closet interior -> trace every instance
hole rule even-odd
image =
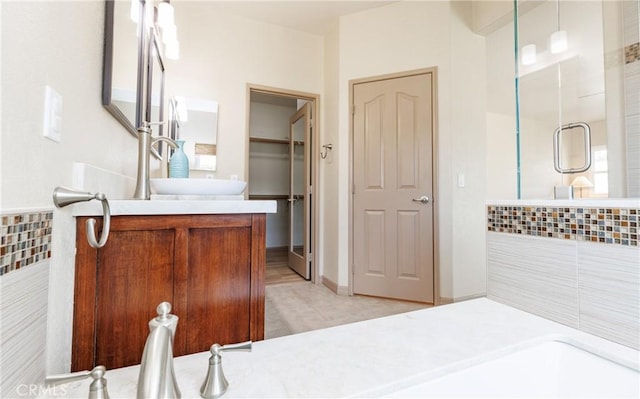
[[[311,270],[313,260],[311,244],[312,224],[312,205],[311,128],[311,118],[312,102],[306,99],[251,90],[250,94],[249,131],[249,177],[248,181],[249,199],[273,200],[277,201],[277,213],[267,215],[267,230],[266,237],[267,259],[285,259],[290,268],[307,280],[312,279]]]

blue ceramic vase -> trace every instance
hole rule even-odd
[[[174,152],[170,159],[169,164],[169,178],[189,178],[189,162],[188,158],[185,153],[183,148],[185,141],[183,140],[176,140],[178,147]]]

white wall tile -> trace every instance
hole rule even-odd
[[[487,232],[488,277],[488,297],[534,314],[578,328],[577,274],[576,259],[576,241]]]
[[[0,349],[1,356],[0,363],[0,397],[6,398],[19,397],[19,392],[26,392],[24,386],[18,391],[21,384],[41,383],[45,375],[45,347],[47,323],[47,306],[49,275],[49,261],[47,260],[22,269],[16,270],[0,278],[0,290],[2,297],[0,304],[0,313],[1,317],[0,334],[1,338]]]
[[[580,329],[635,348],[640,348],[640,248],[614,245],[603,245],[587,242],[578,242],[578,266],[580,325]]]

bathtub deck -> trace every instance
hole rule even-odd
[[[336,397],[355,396],[370,397],[387,395],[414,384],[426,375],[433,377],[468,367],[469,360],[491,355],[512,353],[532,343],[560,337],[576,341],[587,347],[594,348],[638,368],[639,352],[635,350],[483,298],[454,304],[263,341],[255,343],[252,353],[225,353],[223,363],[225,373],[230,385],[225,397]],[[175,359],[176,377],[184,398],[199,398],[198,390],[206,374],[209,354],[200,353]],[[135,397],[138,366],[107,371],[109,392],[112,398]],[[89,381],[67,384],[68,397],[86,397]]]

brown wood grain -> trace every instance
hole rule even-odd
[[[95,319],[96,267],[97,251],[86,243],[86,231],[85,224],[87,218],[78,218],[76,231],[78,243],[76,254],[75,286],[74,293],[74,310],[72,344],[72,356],[71,367],[72,371],[93,369],[94,361]],[[96,225],[101,226],[100,221]]]
[[[99,250],[98,260],[96,302],[96,327],[95,362],[111,369],[140,363],[145,342],[149,333],[148,322],[157,315],[155,310],[158,304],[164,301],[173,303],[174,230],[156,230],[152,231],[111,231],[109,239],[109,244]]]
[[[155,308],[162,301],[172,302],[172,312],[180,318],[174,341],[174,356],[207,350],[215,342],[222,344],[264,339],[264,325],[265,215],[242,215],[112,216],[111,233],[106,246],[98,250],[91,248],[86,241],[84,224],[87,217],[78,218],[73,342],[72,347],[72,371],[83,370],[102,364],[111,369],[139,363],[148,333],[148,322],[156,315]]]
[[[265,279],[266,257],[266,214],[255,214],[252,216],[251,259],[251,326],[250,339],[253,341],[264,340],[265,299]]]
[[[250,308],[250,263],[251,231],[249,227],[232,228],[191,229],[189,239],[188,300],[187,352],[192,353],[208,350],[213,343],[225,344],[245,341],[249,340]]]

